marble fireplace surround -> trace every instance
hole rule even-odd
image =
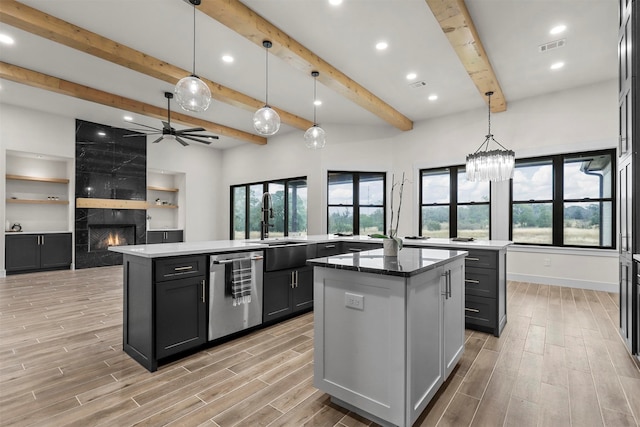
[[[80,120],[76,120],[76,176],[75,237],[75,269],[122,264],[122,255],[105,249],[91,248],[92,233],[103,232],[111,226],[115,231],[127,227],[134,240],[126,244],[146,243],[146,136],[123,137],[133,133],[127,130]]]

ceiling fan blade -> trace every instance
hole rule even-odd
[[[165,129],[171,129],[171,127],[169,123],[165,121],[162,121],[163,125]]]
[[[176,130],[176,134],[194,132],[199,132],[207,130],[201,127],[197,127],[199,128],[191,128],[179,130]]]
[[[135,125],[144,127],[157,131],[161,130],[155,127],[149,126],[144,124],[133,122],[129,122]]]
[[[161,136],[155,140],[154,139],[153,143],[157,143],[161,141],[164,137],[164,135]]]
[[[181,135],[181,137],[208,145],[212,143],[212,139],[219,139],[218,138],[217,136],[212,136],[210,137],[211,139],[207,139],[208,137],[202,137],[198,138],[192,135]]]
[[[184,146],[188,146],[189,144],[180,137],[179,136],[175,136],[175,138],[178,142]]]

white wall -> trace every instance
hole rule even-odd
[[[482,143],[487,130],[487,109],[479,109],[415,123],[413,131],[396,132],[385,127],[381,129],[323,125],[327,133],[327,148],[316,152],[305,148],[301,131],[269,138],[267,147],[246,146],[224,151],[224,169],[225,212],[220,233],[228,237],[229,217],[229,185],[306,175],[309,181],[309,235],[326,233],[326,170],[388,171],[388,186],[393,172],[397,178],[404,172],[411,183],[405,191],[398,235],[418,234],[418,181],[419,169],[463,164],[466,156]],[[506,112],[492,115],[492,132],[498,142],[515,151],[518,158],[616,147],[618,133],[616,80],[510,103]],[[537,248],[520,248],[509,253],[508,272],[511,278],[536,282],[573,285],[617,291],[618,276],[616,251],[602,251],[567,249],[543,250],[543,257]],[[509,183],[497,183],[492,186],[492,239],[508,240],[509,218]]]

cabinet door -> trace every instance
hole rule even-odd
[[[305,268],[296,270],[295,274],[297,274],[296,281],[296,285],[293,289],[292,295],[293,301],[293,311],[295,312],[304,310],[313,307],[313,267],[307,267]]]
[[[72,241],[70,233],[62,233],[60,234],[44,234],[40,236],[41,266],[43,268],[69,267],[72,260]]]
[[[292,313],[291,293],[292,289],[292,270],[285,270],[283,271],[264,273],[263,294],[263,322],[279,318]]]
[[[620,315],[620,332],[629,349],[632,349],[633,333],[633,306],[634,302],[633,297],[633,281],[631,261],[626,257],[622,256],[620,258],[620,270],[619,274],[620,280],[620,291],[619,295]]]
[[[165,232],[165,236],[164,243],[173,243],[182,242],[183,240],[183,231],[181,230],[170,230],[172,231],[167,231]]]
[[[198,347],[206,342],[207,335],[206,314],[206,279],[201,276],[160,282],[156,284],[156,358],[159,359],[186,350]]]
[[[444,364],[445,380],[454,368],[464,350],[464,343],[465,339],[464,330],[465,321],[464,316],[464,302],[465,298],[464,289],[464,268],[463,261],[461,260],[452,263],[445,267],[442,279],[444,295],[444,319],[443,323],[444,331],[443,335],[444,339]]]
[[[35,270],[40,268],[40,248],[39,243],[40,235],[10,235],[6,236],[5,261],[6,272]]]
[[[146,236],[146,243],[148,244],[152,244],[163,243],[164,233],[163,231],[147,231]]]

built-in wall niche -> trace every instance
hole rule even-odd
[[[73,174],[73,159],[12,151],[7,151],[6,160],[5,192],[6,196],[5,209],[5,229],[9,228],[16,223],[20,224],[23,232],[70,231],[73,219],[70,201],[74,193],[73,184],[69,178]]]
[[[147,175],[147,230],[151,231],[155,230],[184,229],[185,201],[185,174],[171,171],[149,169]]]

